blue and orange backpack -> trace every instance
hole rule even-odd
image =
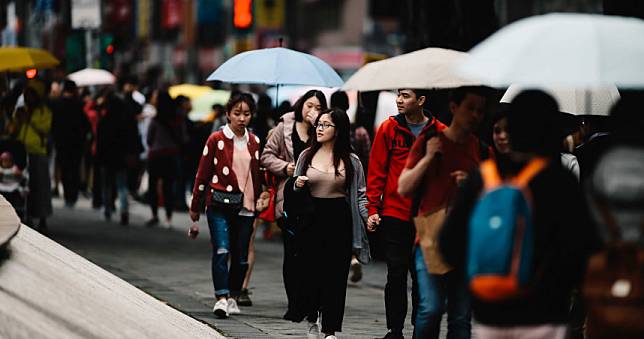
[[[534,275],[534,231],[531,195],[527,183],[547,165],[545,158],[534,158],[514,177],[503,180],[499,172],[495,161],[490,159],[480,163],[480,171],[483,179],[484,189],[472,212],[469,224],[467,274],[470,290],[475,297],[488,302],[497,302],[520,297],[526,290]]]

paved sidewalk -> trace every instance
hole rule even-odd
[[[89,201],[82,199],[74,209],[64,208],[61,199],[54,199],[54,214],[50,223],[50,237],[56,241],[161,300],[189,315],[209,324],[228,337],[237,338],[305,338],[307,327],[305,322],[298,324],[280,319],[286,308],[286,298],[281,277],[282,247],[280,240],[267,241],[258,236],[256,243],[256,261],[251,283],[253,307],[241,307],[243,313],[224,320],[216,319],[211,312],[214,303],[210,267],[210,249],[208,239],[208,231],[203,216],[200,222],[201,232],[197,240],[191,240],[185,235],[190,224],[187,213],[178,213],[171,228],[147,228],[141,225],[151,216],[148,207],[135,202],[131,203],[130,227],[119,226],[117,220],[109,223],[104,220],[101,211],[91,209]],[[383,336],[386,330],[384,310],[384,286],[386,270],[384,264],[376,262],[365,267],[363,281],[357,284],[349,284],[343,328],[343,332],[336,334],[340,338],[371,338]],[[410,309],[405,327],[405,337],[411,338]]]

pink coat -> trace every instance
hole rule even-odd
[[[293,150],[292,136],[294,132],[293,128],[295,120],[295,116],[293,112],[282,115],[281,121],[271,132],[261,156],[261,163],[266,169],[279,178],[279,184],[275,202],[276,216],[278,218],[282,217],[283,213],[284,187],[287,177],[286,172],[286,168],[289,163],[295,164],[296,160],[293,158],[294,148]]]

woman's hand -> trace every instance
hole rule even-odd
[[[195,222],[199,221],[200,215],[200,214],[201,213],[190,210],[189,213],[190,219],[194,222]]]
[[[294,175],[295,168],[295,164],[291,163],[289,163],[286,168],[286,173],[288,177],[290,177]]]
[[[304,186],[309,179],[308,177],[304,176],[298,176],[295,182],[295,186],[298,188],[300,188],[304,187]]]
[[[199,233],[199,226],[195,223],[189,228],[188,232],[188,236],[192,239],[196,239]]]
[[[260,195],[257,201],[256,200],[256,205],[255,207],[257,212],[262,212],[266,210],[269,206],[270,200],[270,193],[266,191],[265,191],[260,194]]]

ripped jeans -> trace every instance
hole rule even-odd
[[[239,296],[248,267],[248,251],[250,239],[253,229],[254,217],[244,216],[240,216],[235,212],[212,208],[209,207],[206,212],[213,252],[212,253],[212,276],[215,294],[216,297],[225,296],[230,296],[234,297]],[[230,270],[228,267],[229,255],[230,253]]]

